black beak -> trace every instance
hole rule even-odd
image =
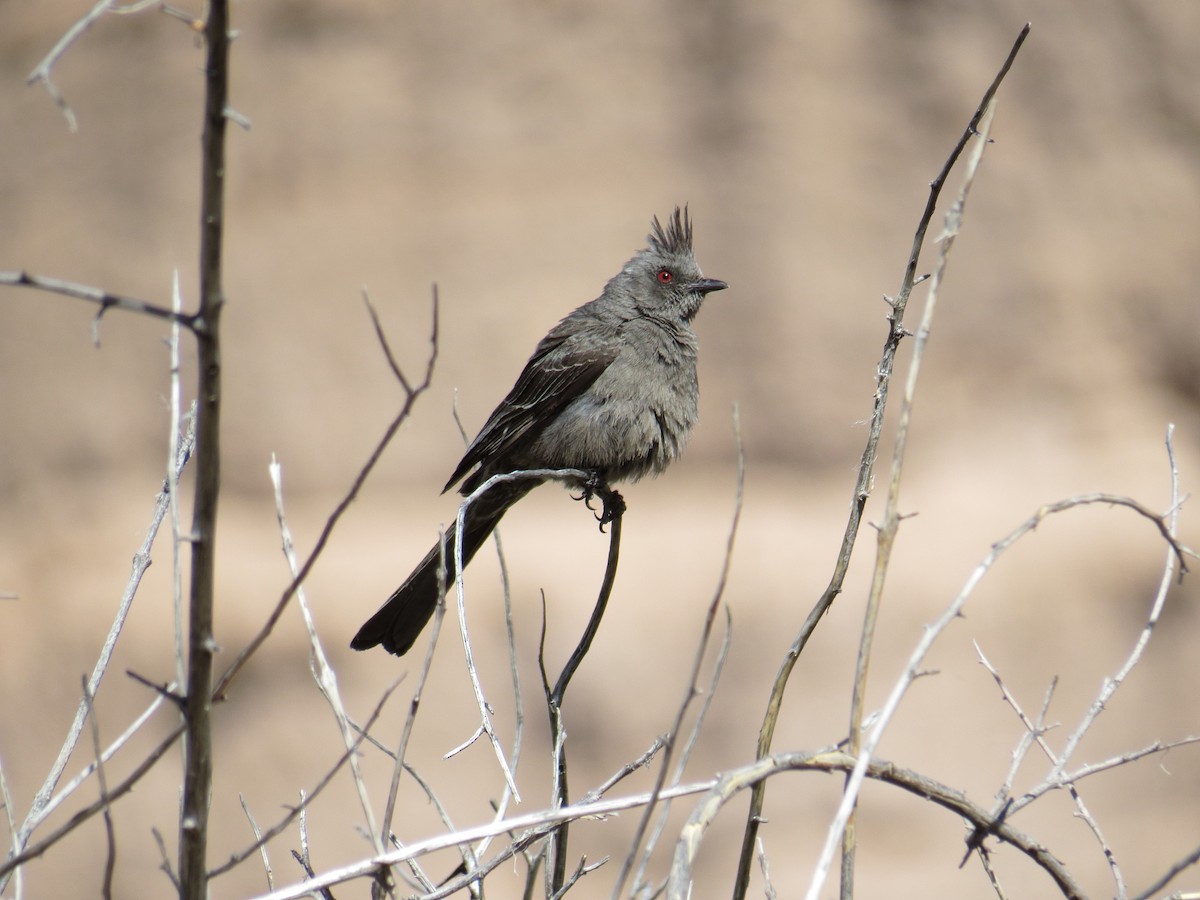
[[[706,295],[711,292],[723,290],[727,288],[728,284],[722,281],[714,279],[702,279],[693,283],[691,287],[693,291],[702,295]]]

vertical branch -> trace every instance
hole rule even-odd
[[[1031,25],[1026,23],[964,132],[935,179],[930,182],[927,202],[915,233],[900,291],[895,299],[889,298],[888,331],[877,371],[877,384],[866,444],[860,463],[849,517],[830,582],[802,625],[797,636],[786,652],[772,687],[759,734],[757,756],[763,759],[769,754],[785,691],[796,661],[821,620],[841,591],[870,491],[896,353],[905,332],[902,323],[909,296],[917,281],[916,271],[928,226],[933,216],[944,183],[962,153],[1029,33]],[[766,779],[753,786],[732,897],[736,900],[743,900],[746,894],[753,865],[756,839],[765,803]]]
[[[207,896],[206,847],[212,772],[211,687],[214,649],[213,622],[215,531],[220,479],[219,427],[221,400],[221,364],[219,322],[224,299],[222,288],[222,247],[224,212],[225,138],[228,91],[229,13],[227,0],[209,0],[205,36],[207,49],[205,110],[202,140],[202,174],[199,307],[195,329],[198,345],[197,479],[194,500],[186,700],[185,774],[180,826],[180,894],[189,900],[204,900]]]

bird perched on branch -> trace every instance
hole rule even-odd
[[[459,492],[466,497],[497,474],[540,469],[575,469],[590,472],[590,481],[577,485],[586,495],[611,483],[661,473],[680,453],[698,414],[697,339],[691,323],[709,293],[727,288],[726,282],[704,277],[694,258],[692,225],[686,209],[676,208],[664,227],[655,217],[646,247],[635,254],[607,284],[600,296],[570,313],[541,340],[510,392],[492,413],[443,488],[443,493],[461,481]],[[380,609],[359,629],[350,646],[361,651],[382,644],[387,651],[400,656],[408,651],[435,611],[441,585],[453,584],[456,575],[454,530],[448,531],[443,548],[438,543]],[[462,559],[465,567],[508,509],[545,479],[529,478],[497,482],[470,505],[464,520]]]

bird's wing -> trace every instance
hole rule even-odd
[[[614,343],[585,347],[572,346],[573,330],[559,326],[542,340],[507,397],[498,405],[471,444],[443,490],[447,490],[464,477],[474,467],[516,452],[536,440],[542,429],[558,415],[566,405],[586,391],[617,357],[618,348]]]

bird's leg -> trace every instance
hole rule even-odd
[[[591,470],[588,479],[580,485],[581,493],[576,499],[583,501],[589,510],[593,511],[598,522],[601,532],[604,532],[604,527],[622,515],[626,508],[625,502],[620,494],[609,485],[603,473],[599,470]],[[602,504],[600,511],[596,511],[591,502],[594,497],[599,497]]]

